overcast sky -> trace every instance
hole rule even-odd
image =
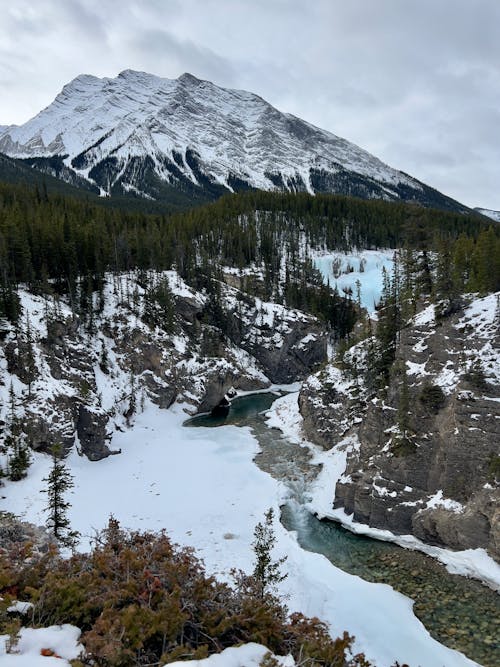
[[[500,0],[0,0],[0,124],[23,123],[52,101],[64,84],[81,73],[115,77],[122,69],[137,69],[173,79],[185,71],[227,87],[243,88],[259,94],[281,110],[291,112],[372,152],[390,165],[403,170],[468,205],[500,209]]]

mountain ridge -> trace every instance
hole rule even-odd
[[[474,210],[482,215],[487,217],[496,222],[500,222],[500,211],[478,207],[475,207]]]
[[[290,114],[281,112],[255,93],[223,88],[185,72],[176,79],[161,78],[148,73],[125,70],[115,78],[100,78],[86,74],[80,75],[64,86],[53,102],[25,124],[0,128],[0,151],[65,180],[83,179],[100,190],[101,195],[127,194],[148,199],[168,199],[172,188],[192,198],[214,199],[224,193],[251,189],[339,193],[367,198],[412,201],[427,206],[463,211],[467,208],[406,174],[390,167],[371,154],[346,140]]]

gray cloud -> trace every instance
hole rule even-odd
[[[147,52],[149,60],[155,62],[157,66],[173,68],[181,73],[187,70],[201,78],[206,77],[210,78],[214,77],[225,82],[229,85],[233,85],[237,83],[231,62],[219,55],[209,48],[200,46],[188,39],[179,39],[166,30],[159,29],[146,30],[130,39],[129,45],[133,53],[137,56]]]
[[[174,78],[186,70],[221,85],[252,90],[279,107],[363,146],[382,159],[466,203],[500,209],[500,151],[498,139],[500,116],[500,4],[495,0],[330,0],[197,0],[39,0],[0,0],[0,84],[2,92],[0,123],[23,122],[48,104],[67,81],[82,72],[112,77],[125,68],[139,69]]]

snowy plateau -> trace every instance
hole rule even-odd
[[[30,165],[77,185],[91,187],[102,195],[124,194],[149,199],[168,200],[173,191],[208,200],[226,193],[251,188],[297,192],[326,192],[357,196],[367,199],[403,200],[455,211],[466,210],[463,206],[404,173],[390,167],[354,144],[273,107],[259,96],[246,91],[225,89],[186,73],[173,80],[127,69],[114,78],[99,78],[89,75],[80,75],[65,86],[53,103],[24,125],[0,128],[0,152],[25,161]]]
[[[136,275],[108,278],[103,312],[93,338],[72,329],[70,308],[61,303],[56,318],[62,324],[52,333],[55,347],[64,345],[66,358],[81,359],[78,373],[57,363],[57,352],[49,355],[45,342],[49,333],[45,316],[51,305],[43,297],[21,292],[23,311],[29,317],[39,375],[30,388],[31,400],[24,403],[29,387],[11,370],[16,349],[4,354],[14,334],[5,330],[0,364],[3,380],[1,399],[6,414],[11,384],[25,415],[39,424],[48,423],[69,441],[67,462],[76,481],[69,514],[72,527],[83,535],[79,548],[87,549],[96,531],[104,527],[110,512],[126,527],[140,530],[165,528],[175,542],[195,547],[209,571],[224,580],[232,567],[251,571],[253,530],[270,506],[278,517],[282,504],[295,497],[296,490],[259,469],[253,461],[260,448],[250,428],[231,427],[187,429],[182,424],[191,413],[214,406],[206,400],[221,372],[232,381],[240,377],[239,394],[258,387],[269,391],[286,390],[290,393],[276,401],[267,416],[269,427],[279,428],[296,447],[308,447],[323,470],[307,493],[309,511],[332,517],[335,485],[345,472],[347,454],[356,442],[340,442],[328,452],[306,440],[297,401],[299,385],[285,385],[286,365],[282,365],[282,377],[269,378],[266,355],[256,358],[256,340],[269,353],[286,355],[292,348],[304,350],[317,346],[321,340],[312,317],[259,299],[242,314],[246,335],[241,347],[229,346],[223,359],[203,361],[191,352],[189,338],[181,332],[167,340],[158,329],[149,329],[125,304],[124,294],[142,296]],[[412,611],[412,601],[386,585],[370,583],[340,570],[321,555],[302,550],[295,536],[275,520],[276,557],[287,555],[288,578],[280,584],[280,592],[287,597],[287,607],[327,621],[334,637],[346,630],[356,637],[354,648],[379,667],[387,667],[397,661],[416,667],[471,667],[477,663],[435,641]],[[69,625],[37,630],[23,629],[16,654],[0,654],[0,663],[14,667],[63,664],[79,655],[79,630]],[[51,464],[48,455],[35,451],[27,479],[4,483],[2,507],[35,524],[44,524],[43,485]],[[363,301],[370,309],[379,289],[372,281],[384,266],[390,269],[393,251],[367,252],[355,255],[319,256],[314,259],[327,281],[336,278],[329,271],[334,259],[351,268],[340,285],[354,287],[358,279]],[[500,587],[500,568],[482,549],[457,552],[427,547],[411,536],[398,539],[405,547],[425,549],[457,572],[478,577]],[[67,401],[81,401],[82,380],[85,384],[85,409],[98,422],[105,414],[104,437],[96,456],[99,461],[81,455],[89,431],[82,427],[75,437],[74,408]],[[257,667],[267,649],[251,643],[195,663],[199,667]],[[188,318],[203,306],[204,295],[189,288],[172,270],[164,274]],[[476,328],[492,325],[496,299],[486,301],[474,301],[466,315]],[[139,379],[132,389],[137,397],[137,413],[129,420],[126,414],[131,392],[129,368],[135,368]],[[186,379],[173,400],[164,394],[165,386],[180,372]],[[237,303],[237,289],[225,285],[224,302]],[[40,657],[40,648],[49,645],[62,659]],[[498,374],[498,357],[488,347],[483,352]],[[434,319],[429,309],[417,316],[420,326]],[[390,533],[373,530],[371,534],[382,539],[396,539]],[[443,378],[441,382],[448,392],[458,377]],[[293,667],[291,657],[278,657],[279,666]],[[364,529],[346,517],[340,517],[354,531]],[[139,372],[135,365],[139,357],[148,359]],[[84,79],[78,86],[102,84]],[[303,327],[315,333],[304,334]]]

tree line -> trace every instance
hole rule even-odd
[[[220,278],[222,265],[239,268],[257,267],[263,270],[263,281],[247,278],[245,288],[261,296],[322,315],[328,320],[352,323],[352,314],[342,298],[323,288],[308,256],[308,248],[347,250],[354,248],[407,247],[437,251],[453,258],[455,274],[449,279],[456,285],[469,284],[480,289],[496,289],[499,281],[498,257],[499,227],[490,227],[481,217],[426,209],[415,205],[362,200],[340,196],[254,192],[226,196],[214,203],[174,215],[151,215],[98,206],[91,202],[64,197],[39,188],[0,184],[0,315],[14,321],[20,315],[15,291],[21,282],[34,290],[49,290],[68,295],[71,304],[85,303],[85,295],[98,290],[106,272],[161,270],[175,268],[188,283],[194,285]]]

